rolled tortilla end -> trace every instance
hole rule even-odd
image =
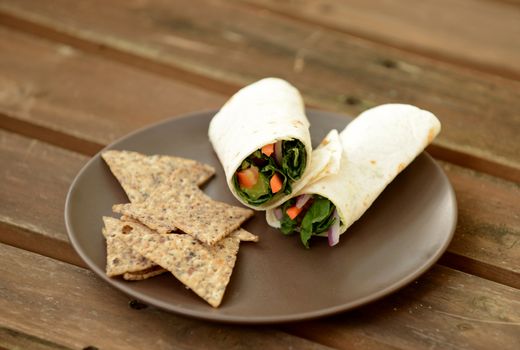
[[[339,135],[342,147],[341,161],[339,171],[335,174],[330,175],[309,183],[291,195],[296,196],[304,194],[319,195],[328,199],[335,205],[341,220],[340,234],[344,233],[350,226],[362,216],[391,181],[414,160],[437,135],[440,131],[441,125],[438,119],[431,113],[411,105],[399,104],[386,104],[368,110],[362,113],[343,130]],[[266,220],[271,227],[281,227],[273,209],[266,212]]]
[[[309,131],[309,122],[306,116],[302,98],[298,90],[286,81],[276,78],[265,78],[242,89],[235,94],[230,99],[212,119],[209,126],[209,138],[225,172],[227,184],[234,196],[245,205],[258,210],[263,210],[276,205],[284,200],[288,195],[280,192],[276,194],[268,201],[259,205],[252,205],[246,202],[236,191],[233,177],[245,159],[256,151],[267,145],[280,141],[299,140],[304,146],[306,157],[304,171],[300,178],[291,183],[291,189],[301,188],[305,172],[310,168],[312,147]]]

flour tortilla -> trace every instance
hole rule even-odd
[[[440,131],[441,126],[439,120],[431,113],[410,105],[398,104],[386,104],[368,110],[361,114],[341,132],[340,137],[343,148],[339,172],[309,184],[293,195],[308,194],[317,194],[329,199],[336,207],[342,222],[339,233],[344,233],[371,205],[388,184],[421,153]],[[280,228],[280,223],[276,218],[272,209],[265,214],[269,225]]]
[[[307,161],[304,174],[310,168],[312,147],[309,131],[309,122],[306,117],[302,98],[297,89],[284,80],[276,78],[266,78],[243,88],[232,97],[211,120],[209,128],[209,138],[218,157],[224,169],[228,186],[236,198],[245,205],[258,210],[263,210],[276,206],[284,201],[288,196],[281,193],[276,195],[269,201],[257,206],[249,205],[236,193],[233,181],[233,175],[247,157],[265,145],[274,143],[278,141],[296,139],[301,141],[305,146],[307,154]],[[303,175],[300,179],[291,184],[294,192],[303,187],[305,179]]]

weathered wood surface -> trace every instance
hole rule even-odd
[[[264,327],[233,327],[191,320],[151,308],[135,310],[128,307],[128,298],[94,276],[90,271],[12,247],[0,245],[0,261],[3,266],[11,266],[2,276],[2,297],[0,301],[0,322],[9,328],[73,348],[92,346],[102,349],[184,348],[241,349],[320,349],[325,347]],[[421,278],[391,297],[350,313],[324,320],[286,326],[284,329],[337,348],[390,348],[412,349],[436,347],[442,348],[486,349],[492,344],[502,349],[511,349],[520,339],[517,330],[520,323],[520,291],[443,267],[436,267]]]
[[[129,307],[128,298],[94,276],[90,271],[16,248],[0,244],[0,266],[10,266],[2,274],[0,294],[0,322],[4,327],[28,334],[68,347],[79,349],[90,346],[100,349],[269,349],[285,349],[291,346],[296,349],[327,349],[327,347],[265,327],[245,327],[220,325],[185,318],[151,308],[136,310]]]
[[[369,9],[377,4],[351,0],[343,4],[327,0],[286,2],[275,9],[271,0],[214,1],[210,0],[152,0],[71,2],[63,0],[0,0],[0,127],[26,136],[0,130],[0,243],[0,271],[0,348],[79,349],[91,346],[101,349],[154,348],[270,348],[408,349],[427,348],[452,349],[516,349],[520,341],[520,144],[516,141],[520,131],[520,93],[517,27],[511,27],[519,14],[516,2],[462,0],[444,7],[431,0],[408,6],[412,1],[379,3],[379,14]],[[435,112],[443,122],[444,131],[430,150],[433,155],[452,163],[441,163],[456,191],[460,218],[454,239],[441,261],[415,283],[376,303],[334,317],[273,328],[224,326],[180,317],[149,307],[138,311],[128,307],[129,299],[80,266],[84,265],[68,243],[63,222],[64,197],[73,178],[89,156],[114,139],[151,122],[190,111],[220,106],[236,88],[266,75],[278,75],[294,82],[312,106],[353,114],[379,103],[395,101],[412,103]],[[453,9],[447,16],[435,19],[435,13],[447,14],[445,7]],[[433,13],[418,23],[416,14]],[[368,20],[378,21],[379,26],[362,26]],[[505,33],[494,42],[490,41],[495,33]],[[464,27],[453,19],[465,17]],[[402,11],[391,12],[389,3]],[[481,44],[487,51],[477,51]]]
[[[0,349],[13,350],[23,350],[27,349],[34,350],[72,350],[71,348],[65,347],[55,343],[50,342],[44,339],[35,337],[30,335],[15,331],[11,329],[0,327]]]
[[[0,174],[0,193],[4,194],[5,200],[0,201],[0,216],[1,220],[0,241],[79,265],[83,265],[69,246],[63,221],[63,210],[67,191],[76,173],[88,159],[88,157],[31,139],[6,132],[0,130],[0,161],[3,165],[3,170]],[[444,168],[455,187],[459,208],[459,221],[453,242],[448,251],[471,260],[464,264],[454,261],[457,267],[464,270],[465,265],[479,275],[509,285],[518,286],[520,246],[518,242],[520,237],[520,219],[516,213],[520,191],[519,186],[503,180],[448,164],[444,164]],[[444,262],[451,266],[451,259]],[[478,270],[480,262],[485,265]]]
[[[517,349],[520,342],[520,291],[447,268],[436,266],[415,282],[396,293],[380,301],[348,313],[322,320],[291,325],[282,328],[296,335],[312,334],[312,339],[321,343],[341,349],[378,349],[371,344],[382,344],[398,349],[512,349]]]
[[[240,4],[223,1],[196,0],[186,1],[105,2],[100,0],[81,3],[58,0],[42,2],[2,0],[0,4],[1,20],[12,27],[52,37],[117,60],[121,60],[145,69],[160,70],[166,66],[176,68],[166,74],[199,85],[209,82],[207,88],[231,93],[233,86],[237,87],[264,76],[279,75],[292,81],[302,90],[308,103],[325,108],[354,114],[376,104],[395,101],[415,104],[432,111],[443,121],[444,129],[436,143],[446,154],[437,154],[450,159],[462,154],[459,165],[478,165],[480,170],[520,182],[520,145],[515,139],[520,130],[520,86],[519,82],[444,64],[400,50],[392,49],[342,33],[299,21],[294,21]],[[224,83],[220,89],[215,81]]]
[[[446,262],[452,267],[462,268],[464,271],[487,277],[520,289],[520,185],[468,169],[463,168],[447,163],[442,163],[444,169],[455,190],[458,207],[458,222],[456,232],[448,251],[461,256],[479,261],[482,264],[475,264],[469,260],[450,256]]]
[[[181,114],[220,106],[226,100],[222,96],[179,82],[174,81],[85,53],[66,45],[46,41],[0,27],[0,111],[0,126],[84,153],[92,154],[104,145],[138,128],[159,120]],[[39,58],[35,64],[35,57]]]
[[[0,192],[2,196],[0,203],[0,241],[77,264],[83,264],[68,243],[63,216],[66,195],[69,187],[76,174],[88,159],[82,155],[49,145],[34,139],[30,139],[0,130],[0,163],[2,164],[0,172]]]
[[[438,59],[491,72],[509,78],[520,79],[520,24],[520,9],[516,6],[504,1],[448,0],[428,0],[424,1],[404,0],[377,0],[373,1],[355,0],[295,0],[291,1],[259,0],[240,0],[293,18],[314,23],[386,45],[407,50]]]

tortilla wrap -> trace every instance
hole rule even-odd
[[[339,172],[308,184],[292,196],[304,194],[317,194],[329,199],[336,207],[342,223],[339,233],[344,233],[371,205],[388,184],[421,153],[440,131],[441,126],[439,120],[431,113],[410,105],[398,104],[386,104],[365,111],[349,124],[340,134],[340,138],[343,149]],[[270,226],[280,228],[280,223],[274,215],[274,209],[266,211],[266,219]]]
[[[228,186],[233,194],[241,203],[254,209],[261,210],[276,206],[284,201],[289,195],[278,193],[268,201],[262,204],[255,206],[246,203],[236,192],[232,177],[243,161],[254,152],[264,146],[282,140],[290,140],[295,139],[301,141],[307,153],[305,170],[301,177],[291,184],[292,190],[297,191],[304,185],[305,173],[310,168],[312,147],[309,131],[310,124],[306,117],[302,98],[297,89],[284,80],[276,78],[266,78],[243,88],[232,97],[211,120],[209,128],[209,138],[218,157],[224,169]]]

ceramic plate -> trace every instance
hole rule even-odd
[[[387,188],[360,220],[341,236],[340,243],[332,248],[328,246],[327,239],[313,238],[310,250],[305,249],[297,236],[285,236],[265,223],[264,212],[256,212],[255,216],[244,225],[245,229],[260,236],[260,243],[241,243],[236,265],[221,306],[216,310],[186,288],[169,273],[143,281],[131,282],[105,276],[105,241],[101,233],[103,215],[110,216],[112,204],[129,202],[126,195],[99,155],[94,156],[78,174],[69,191],[65,209],[65,218],[69,237],[75,249],[92,270],[104,280],[134,298],[151,305],[177,313],[203,319],[232,323],[273,323],[304,320],[342,312],[375,300],[391,293],[415,279],[433,265],[448,246],[455,228],[457,208],[453,190],[445,174],[429,155],[422,153]],[[210,164],[217,169],[216,175],[203,189],[211,198],[240,206],[228,189],[223,171],[207,137],[208,123],[216,111],[208,111],[171,119],[135,132],[110,145],[106,149],[130,150],[150,154],[162,154],[186,157]],[[352,118],[322,111],[308,110],[313,144],[317,145],[330,129],[342,130]]]

